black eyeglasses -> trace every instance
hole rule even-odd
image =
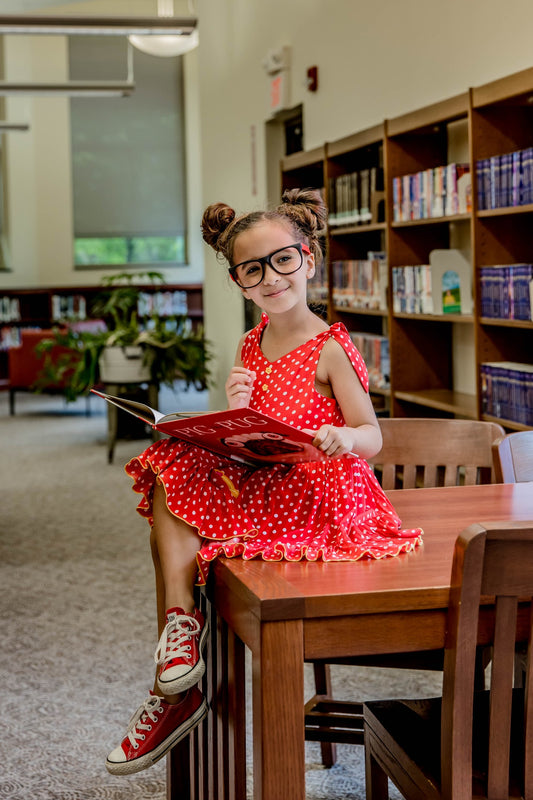
[[[303,261],[303,253],[310,254],[310,249],[304,243],[296,243],[275,251],[264,257],[242,262],[229,268],[229,272],[232,278],[241,288],[246,289],[252,288],[258,285],[263,281],[267,263],[277,274],[292,274],[301,268]]]

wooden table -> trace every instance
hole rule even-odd
[[[533,519],[533,483],[393,491],[388,493],[406,528],[421,526],[424,530],[424,545],[415,552],[394,558],[340,563],[271,563],[222,558],[214,564],[207,594],[211,602],[207,607],[213,630],[205,687],[213,708],[206,722],[190,738],[173,750],[169,761],[168,798],[202,800],[245,800],[244,682],[244,644],[252,651],[254,800],[305,800],[303,695],[304,697],[304,660],[438,649],[443,647],[453,549],[457,535],[472,522]]]

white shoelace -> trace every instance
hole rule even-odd
[[[169,619],[161,635],[154,657],[155,662],[160,666],[167,663],[174,658],[181,657],[189,658],[191,647],[190,643],[192,636],[197,636],[201,629],[199,622],[192,616],[186,615],[170,614]]]
[[[141,731],[151,731],[153,726],[148,723],[148,719],[157,724],[159,719],[156,714],[163,711],[160,697],[153,695],[146,699],[136,712],[133,715],[128,724],[127,736],[134,749],[138,749],[139,745],[137,739],[144,740],[146,735]]]

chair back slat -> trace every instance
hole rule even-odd
[[[496,615],[491,674],[491,686],[489,730],[488,781],[488,798],[504,797],[508,794],[509,780],[512,693],[514,669],[517,613],[517,601],[515,597],[499,596],[496,602]]]
[[[382,451],[368,460],[380,475],[383,489],[430,487],[441,485],[453,486],[464,483],[468,485],[490,481],[493,462],[492,444],[504,435],[504,429],[495,423],[473,420],[421,418],[383,418],[379,420],[383,438]]]
[[[435,465],[425,465],[424,472],[423,484],[424,488],[432,488],[438,485],[438,467]]]
[[[458,537],[453,561],[445,651],[441,730],[442,798],[461,800],[472,797],[472,727],[474,703],[474,675],[480,603],[495,597],[495,615],[490,712],[488,730],[489,783],[487,796],[489,800],[509,796],[509,765],[511,757],[511,730],[515,644],[517,637],[517,601],[533,597],[533,521],[485,523],[470,526]],[[528,658],[524,712],[524,730],[533,732],[533,682]],[[533,800],[533,746],[526,740],[526,754],[524,776],[524,796]],[[531,648],[531,628],[530,624],[528,654]]]
[[[444,465],[444,486],[454,486],[458,485],[460,481],[459,474],[459,465],[457,463]],[[467,470],[474,470],[474,472],[478,472],[476,467],[465,467],[465,475]],[[475,484],[476,480],[475,479],[470,482]]]
[[[416,488],[417,468],[417,464],[405,464],[402,466],[403,480],[403,488],[406,489]]]

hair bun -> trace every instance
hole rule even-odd
[[[208,206],[203,215],[201,225],[202,235],[205,242],[218,252],[221,250],[219,243],[220,238],[235,218],[236,212],[225,203],[219,202]]]
[[[299,223],[311,236],[316,235],[323,231],[326,225],[327,213],[325,203],[319,190],[310,188],[304,189],[295,188],[285,191],[282,196],[282,202],[285,212],[288,216],[298,219]]]

